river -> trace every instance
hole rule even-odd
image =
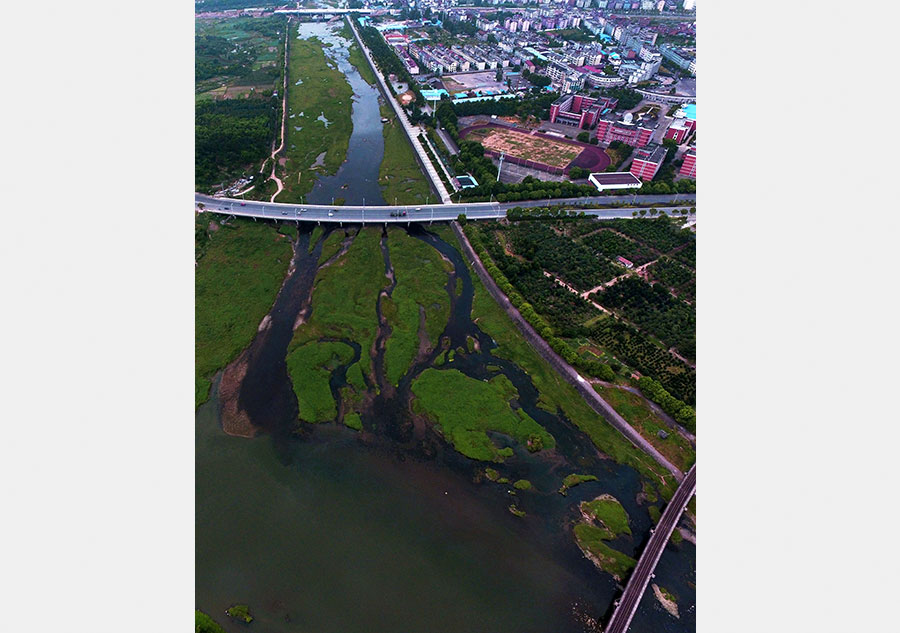
[[[461,295],[451,294],[451,316],[445,332],[454,348],[475,337],[480,351],[457,355],[451,366],[477,379],[504,373],[519,391],[519,405],[557,438],[557,451],[531,454],[520,446],[500,469],[505,476],[530,479],[536,490],[516,495],[526,518],[515,517],[508,511],[510,487],[478,480],[484,465],[467,459],[441,442],[422,443],[414,438],[404,409],[411,382],[431,361],[434,355],[412,366],[395,390],[383,390],[363,416],[364,434],[331,423],[296,430],[297,408],[283,361],[297,315],[307,308],[320,246],[308,253],[309,228],[300,227],[292,269],[272,310],[268,324],[246,351],[247,369],[238,395],[241,406],[263,433],[250,440],[223,433],[217,380],[210,399],[196,413],[196,605],[234,633],[247,628],[222,614],[232,603],[248,603],[255,620],[250,629],[272,633],[433,632],[576,632],[593,629],[585,622],[604,622],[618,590],[615,581],[584,558],[571,535],[579,502],[607,492],[618,498],[630,516],[634,537],[622,537],[610,545],[635,556],[652,525],[646,505],[637,503],[642,484],[636,471],[599,456],[588,438],[564,419],[537,408],[537,393],[528,375],[513,363],[489,355],[495,343],[471,321],[473,282],[457,248],[421,228],[410,227],[410,234],[429,243],[454,264],[447,288],[461,282]],[[679,596],[680,620],[663,611],[649,590],[630,630],[636,633],[693,631],[694,548],[686,542],[666,549],[654,581]],[[378,109],[377,96],[354,100],[350,157],[335,177],[320,180],[312,192],[322,196],[371,196],[365,174],[374,172],[375,189],[383,144],[372,154],[374,133],[368,126]],[[596,475],[600,481],[577,486],[566,497],[555,492],[563,475],[576,471]],[[352,65],[342,66],[338,47],[330,51],[357,91]],[[355,185],[332,191],[344,170]],[[369,153],[364,165],[355,167],[354,147]]]

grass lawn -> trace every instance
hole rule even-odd
[[[301,195],[307,194],[320,174],[333,175],[345,160],[352,130],[351,107],[352,89],[343,73],[324,54],[321,42],[316,37],[305,40],[291,39],[289,47],[288,108],[286,124],[286,164],[280,170],[285,189],[278,197],[278,202],[299,202]],[[316,167],[318,157],[324,154],[323,158]],[[327,125],[320,117],[327,119]]]
[[[312,312],[308,321],[296,329],[289,351],[322,337],[354,340],[362,346],[360,364],[364,374],[370,374],[372,362],[370,351],[377,334],[378,324],[376,309],[377,295],[387,284],[380,245],[380,229],[370,227],[360,231],[344,256],[317,274],[312,295]]]
[[[198,258],[195,273],[195,404],[198,406],[207,400],[212,375],[233,360],[252,340],[262,319],[269,311],[284,280],[292,254],[290,239],[266,223],[234,219],[233,224],[207,233],[202,226],[197,236],[198,242],[203,235],[206,241]],[[211,220],[210,214],[200,214],[198,222],[208,224]]]
[[[654,412],[643,398],[633,393],[623,389],[602,387],[598,385],[595,389],[616,411],[659,451],[676,466],[683,471],[688,470],[695,460],[695,452],[689,441],[672,429]],[[663,430],[669,435],[664,439],[660,438],[658,434],[659,430]]]
[[[580,507],[582,511],[591,516],[616,536],[623,534],[632,535],[629,525],[629,519],[627,513],[618,500],[609,495],[603,495],[594,500],[581,503]]]
[[[456,450],[470,458],[485,461],[502,461],[503,457],[485,431],[496,431],[509,436],[524,445],[534,436],[540,437],[545,448],[555,448],[555,440],[548,432],[522,410],[513,410],[508,403],[508,385],[496,379],[486,382],[471,378],[456,370],[427,369],[413,383],[412,390],[417,399],[416,406],[438,422],[446,439],[453,445]]]
[[[390,298],[383,299],[382,308],[385,316],[392,329],[391,336],[386,340],[385,355],[386,378],[395,386],[409,367],[416,355],[419,345],[418,333],[420,320],[420,308],[425,310],[425,330],[432,348],[436,346],[446,325],[450,309],[449,298],[446,287],[452,266],[443,260],[435,249],[420,240],[411,237],[402,229],[392,226],[388,232],[388,246],[397,284]]]
[[[539,393],[541,407],[552,412],[562,411],[566,418],[587,434],[601,451],[620,463],[629,465],[661,487],[665,497],[669,499],[677,487],[674,477],[664,468],[633,445],[585,402],[581,395],[544,361],[522,336],[515,325],[486,291],[480,280],[467,262],[475,290],[472,315],[482,329],[493,337],[499,346],[491,353],[513,361],[528,373]]]
[[[623,580],[627,574],[636,564],[636,560],[610,547],[604,541],[613,539],[612,533],[607,529],[585,523],[578,523],[574,529],[576,540],[580,547],[591,555],[592,560],[608,573],[612,575],[618,580]]]
[[[438,199],[432,194],[426,177],[421,170],[401,124],[388,106],[382,104],[380,108],[382,117],[390,120],[383,125],[384,146],[384,155],[379,171],[379,183],[382,189],[382,194],[387,204],[409,204],[424,204],[430,195],[433,202]]]
[[[341,342],[321,342],[313,341],[294,349],[286,358],[287,367],[298,402],[300,420],[311,423],[327,422],[336,418],[337,412],[335,401],[329,385],[329,380],[334,369],[349,362],[353,357],[353,348]]]

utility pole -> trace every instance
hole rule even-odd
[[[502,169],[502,165],[505,155],[506,154],[502,153],[501,154],[499,161],[498,168],[497,181],[500,182],[500,174]]]

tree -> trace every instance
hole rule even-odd
[[[462,213],[458,215],[457,220],[460,224],[460,225],[465,226],[467,223],[467,219],[466,214]]]
[[[586,143],[589,141],[590,133],[587,131],[582,131],[576,136],[576,140],[580,142]]]
[[[502,82],[503,78],[503,72],[502,68],[498,68],[495,76],[495,80],[498,82]]]
[[[665,138],[662,142],[663,147],[673,152],[671,155],[673,157],[678,148],[678,143],[672,138]]]
[[[570,179],[575,180],[582,179],[587,177],[589,173],[586,169],[576,166],[575,166],[570,169],[569,174]]]

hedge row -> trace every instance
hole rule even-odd
[[[667,413],[673,417],[677,422],[692,432],[695,432],[696,424],[696,417],[695,410],[691,407],[673,396],[658,382],[650,377],[644,376],[638,380],[638,385],[643,394],[656,403]]]

